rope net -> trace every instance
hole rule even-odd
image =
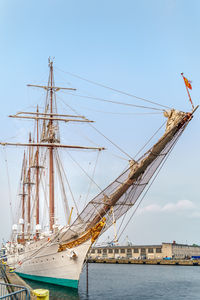
[[[129,168],[100,193],[90,201],[68,230],[63,234],[62,239],[64,241],[69,240],[93,227],[96,224],[104,217],[106,218],[106,223],[101,233],[105,232],[113,223],[113,212],[116,220],[117,220],[129,210],[134,205],[160,165],[166,157],[180,136],[191,119],[191,114],[190,114],[180,112],[178,119],[172,124],[168,122],[167,128],[164,134],[154,146],[140,158],[137,162],[133,161]]]

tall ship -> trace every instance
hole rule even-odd
[[[15,222],[12,227],[12,234],[11,241],[5,244],[8,265],[13,267],[18,275],[24,278],[74,288],[78,288],[79,279],[87,254],[91,247],[106,230],[115,224],[119,218],[123,221],[128,211],[138,203],[142,193],[146,192],[153,179],[173,149],[176,143],[191,120],[197,107],[193,107],[191,112],[185,112],[172,109],[163,109],[164,116],[167,120],[163,135],[137,160],[130,158],[128,167],[112,182],[95,196],[90,198],[81,211],[75,200],[73,205],[70,209],[67,197],[66,189],[70,192],[70,186],[64,183],[67,178],[66,174],[73,170],[64,170],[59,152],[61,149],[102,152],[106,150],[104,147],[62,144],[61,134],[59,129],[60,123],[66,124],[77,123],[93,123],[90,119],[76,113],[72,114],[64,114],[57,111],[56,98],[56,93],[61,90],[69,92],[75,91],[75,88],[64,88],[57,86],[54,81],[54,71],[53,60],[49,59],[49,77],[47,85],[29,85],[46,91],[46,99],[43,111],[38,106],[36,111],[19,112],[9,117],[34,121],[34,133],[29,134],[28,142],[20,143],[1,142],[2,147],[11,146],[23,147],[25,149],[23,159],[21,173],[18,211],[15,212]],[[60,194],[63,202],[63,213],[66,217],[66,225],[60,226],[56,214],[55,203]],[[79,173],[76,180],[77,186],[82,181]],[[61,191],[58,196],[57,185],[61,186]],[[73,214],[73,208],[77,212],[75,218]],[[95,183],[91,175],[91,183]],[[43,208],[41,202],[45,203]],[[109,168],[104,172],[109,172]]]

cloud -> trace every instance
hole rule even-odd
[[[195,211],[188,216],[191,218],[200,218],[200,211]]]
[[[181,211],[190,209],[190,210],[195,208],[195,206],[193,202],[189,200],[181,200],[176,203],[169,203],[165,205],[162,209],[162,211],[172,212],[173,211]]]
[[[144,212],[160,212],[161,208],[161,206],[155,204],[151,204],[151,205],[146,206],[138,210],[139,213]]]
[[[149,213],[153,213],[168,212],[172,212],[177,213],[187,211],[189,210],[190,212],[194,210],[193,214],[197,213],[195,204],[192,201],[188,200],[181,200],[175,203],[170,202],[166,204],[163,206],[156,204],[151,204],[142,208],[141,207],[138,211],[138,214]],[[200,216],[200,211],[199,214]]]

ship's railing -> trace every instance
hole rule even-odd
[[[13,300],[30,300],[30,293],[28,289],[24,287],[16,285],[4,283],[0,283],[0,299]]]
[[[13,300],[30,300],[30,292],[26,287],[7,283],[8,281],[6,274],[6,265],[2,263],[0,263],[0,299]],[[5,283],[3,283],[4,280]],[[1,281],[2,280],[2,283]]]
[[[5,281],[6,275],[6,265],[2,263],[0,263],[0,278],[3,278]]]

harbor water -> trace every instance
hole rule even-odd
[[[84,269],[81,275],[78,291],[61,287],[26,280],[34,288],[42,288],[49,289],[50,293],[50,299],[83,300],[113,300],[123,299],[142,300],[158,299],[167,300],[177,300],[182,299],[195,300],[200,299],[200,266],[166,266],[148,265],[106,264],[89,264],[89,291],[87,296],[86,289],[86,270]]]

